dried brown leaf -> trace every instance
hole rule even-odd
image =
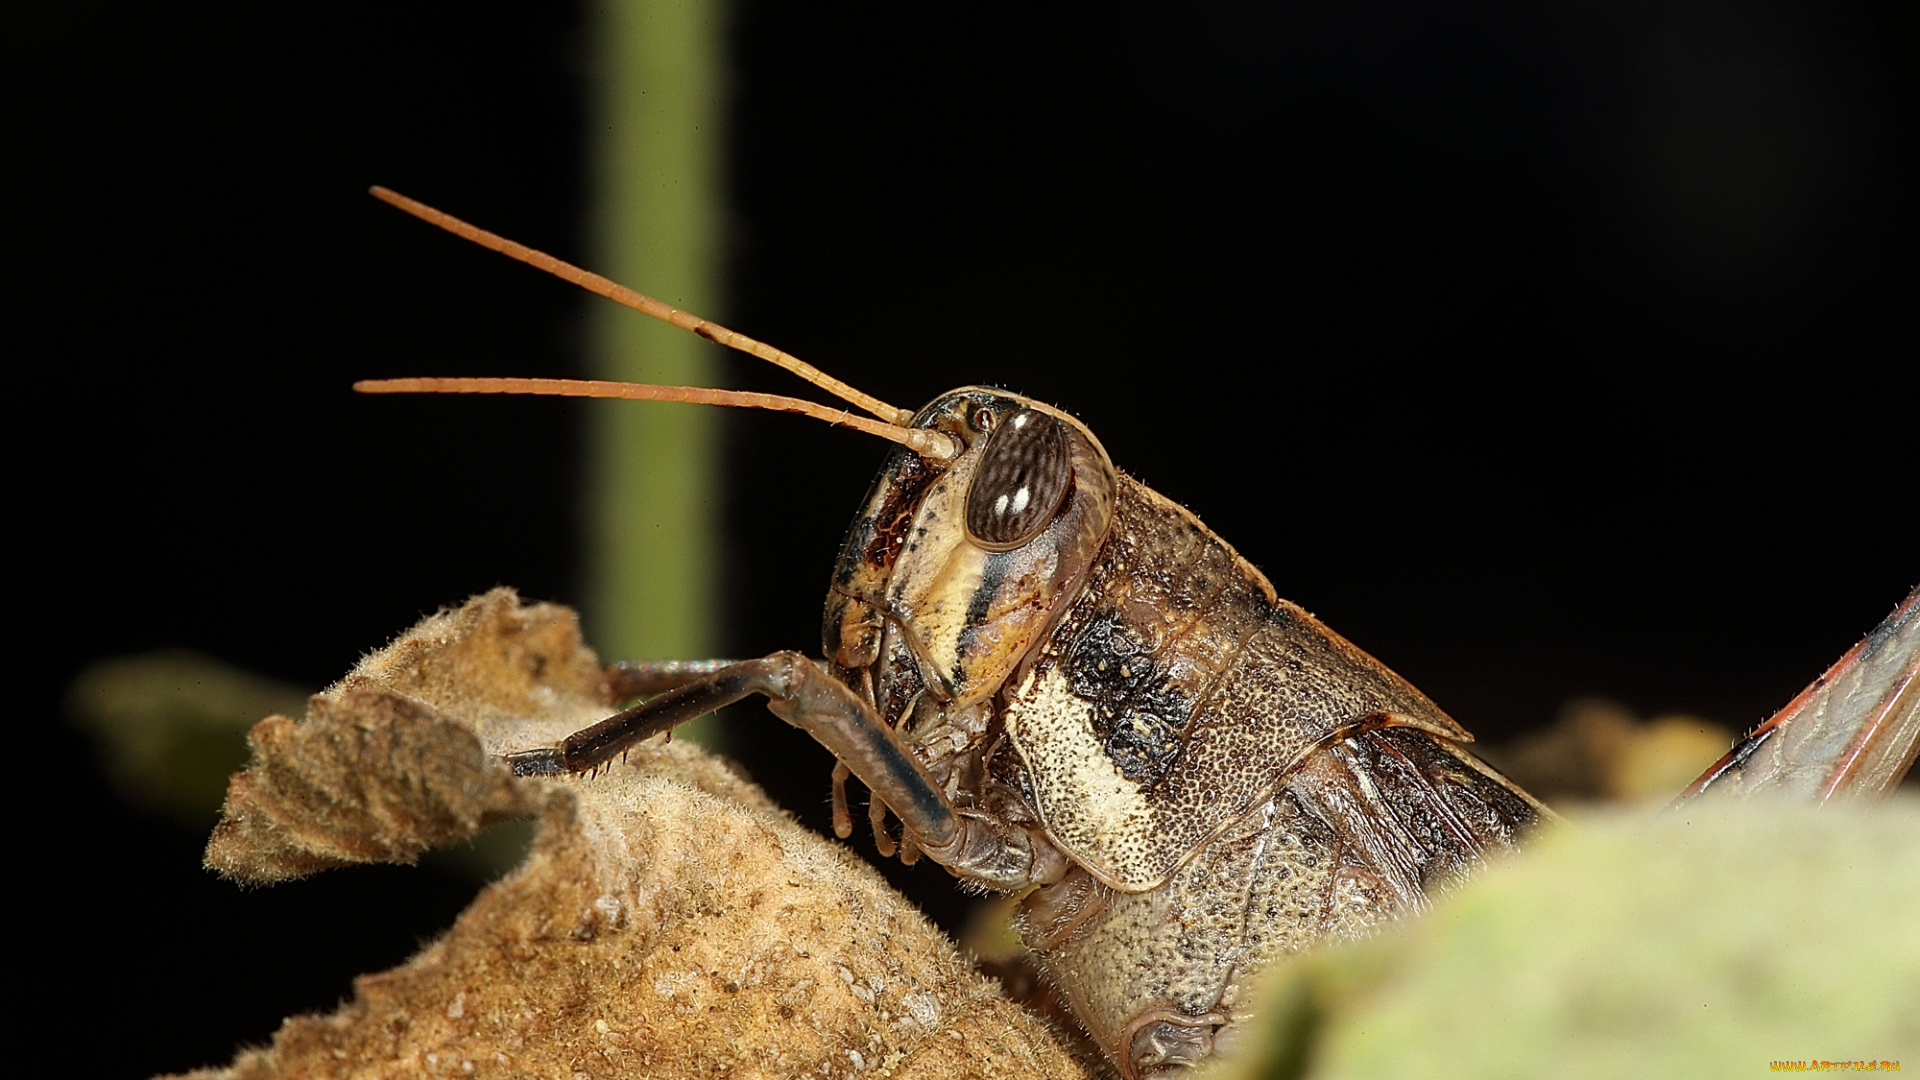
[[[243,1052],[231,1067],[192,1075],[207,1078],[447,1076],[656,1077],[858,1075],[934,1078],[970,1076],[1086,1076],[1086,1070],[1040,1021],[1003,998],[923,916],[850,852],[800,827],[723,763],[684,743],[649,743],[597,780],[543,781],[512,778],[495,755],[546,742],[605,713],[598,660],[581,645],[573,613],[552,605],[522,605],[510,590],[497,590],[425,621],[312,701],[304,722],[269,717],[252,731],[253,763],[230,786],[226,817],[209,844],[208,864],[239,881],[270,883],[354,861],[411,861],[429,847],[461,840],[501,817],[537,813],[540,828],[526,864],[481,892],[448,934],[398,969],[357,979],[354,999],[332,1015],[289,1019],[268,1048]]]

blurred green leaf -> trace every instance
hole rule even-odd
[[[1277,972],[1248,1055],[1219,1072],[1230,1077],[1749,1077],[1770,1071],[1772,1061],[1920,1061],[1920,801],[1899,798],[1879,805],[1831,805],[1817,809],[1761,801],[1701,805],[1649,817],[1623,810],[1585,815],[1547,830],[1530,849],[1445,895],[1431,912],[1376,938],[1323,950]]]
[[[308,690],[239,669],[214,658],[182,649],[101,660],[84,669],[67,689],[66,709],[71,721],[94,737],[109,777],[131,802],[166,813],[194,828],[210,828],[218,814],[229,778],[249,758],[245,734],[257,721],[276,714],[297,718],[304,714]]]

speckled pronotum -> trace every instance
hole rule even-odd
[[[1462,747],[1472,737],[1410,684],[1276,593],[1263,575],[1186,510],[1116,469],[1092,431],[1059,409],[1003,390],[964,386],[911,413],[871,398],[782,352],[378,187],[376,196],[434,224],[677,326],[783,366],[877,419],[771,394],[552,379],[402,379],[357,383],[362,392],[530,393],[678,401],[796,411],[896,442],[847,535],[827,592],[822,660],[789,651],[753,660],[615,664],[608,676],[625,696],[656,695],[550,747],[511,756],[520,775],[587,773],[634,743],[755,693],[837,755],[833,789],[836,831],[850,834],[844,780],[855,775],[873,791],[872,828],[883,853],[931,858],[980,889],[1024,893],[1019,932],[1092,1037],[1132,1080],[1164,1075],[1198,1063],[1245,1023],[1250,978],[1278,957],[1325,936],[1350,935],[1425,904],[1431,890],[1514,843],[1548,811]],[[885,822],[889,810],[903,826],[897,848]]]

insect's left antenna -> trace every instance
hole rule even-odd
[[[372,196],[460,237],[547,272],[604,297],[712,341],[771,362],[898,428],[911,423],[913,412],[889,404],[863,392],[781,350],[684,311],[554,257],[478,227],[379,185],[369,189]]]

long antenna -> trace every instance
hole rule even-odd
[[[788,353],[681,310],[571,264],[468,223],[382,186],[369,188],[374,197],[467,240],[547,272],[604,297],[712,341],[771,362],[898,428],[910,424],[914,413],[888,404],[832,377]],[[652,398],[648,400],[686,400],[678,398]],[[463,392],[509,392],[472,390]],[[578,396],[618,396],[622,395],[573,395]]]
[[[881,422],[801,399],[766,393],[608,381],[541,378],[434,378],[430,377],[358,381],[353,390],[363,393],[463,393],[582,397],[677,402],[763,409],[797,413],[841,426],[846,426],[896,442],[935,462],[949,461],[958,453],[952,439],[941,432]]]

